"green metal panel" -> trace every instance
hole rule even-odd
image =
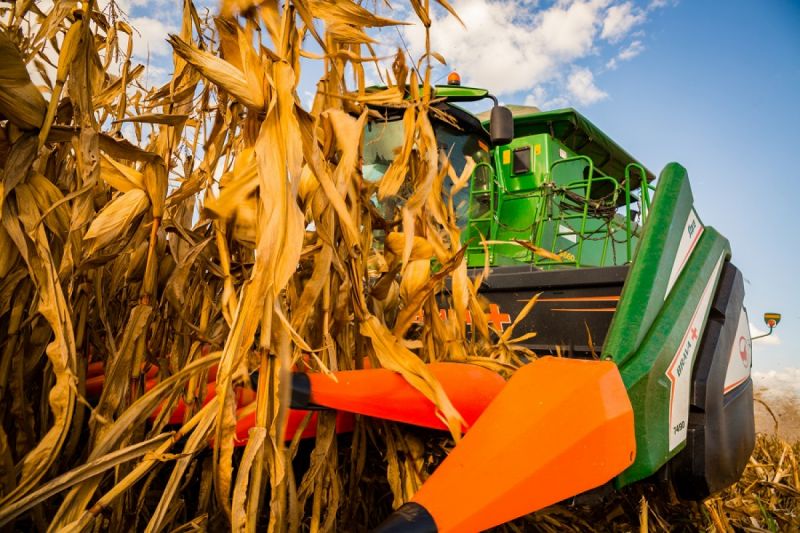
[[[438,85],[434,87],[434,93],[436,97],[446,97],[451,102],[467,102],[478,101],[488,97],[489,93],[487,89],[450,85]]]
[[[490,195],[483,183],[476,189],[473,179],[470,222],[463,241],[471,243],[466,254],[469,267],[483,266],[487,250],[490,264],[496,266],[532,263],[541,268],[619,265],[631,261],[630,252],[638,241],[639,228],[623,215],[608,214],[607,209],[618,205],[630,218],[630,193],[620,185],[620,180],[605,175],[596,168],[593,160],[586,156],[578,156],[547,133],[514,138],[508,145],[497,147],[493,152],[495,169],[493,189]],[[562,262],[535,255],[514,240],[525,241],[561,256]],[[589,203],[605,206],[606,214],[600,215],[589,208]],[[482,235],[492,242],[485,249],[480,243]],[[514,160],[522,161],[527,168],[515,168]],[[586,198],[588,193],[590,201],[575,199]]]
[[[490,240],[507,242],[511,244],[493,244],[489,247],[491,263],[495,265],[503,265],[529,263],[534,259],[530,251],[512,242],[515,239],[538,242],[542,237],[536,233],[536,222],[546,217],[542,210],[549,208],[544,199],[542,185],[550,180],[550,167],[553,162],[574,155],[547,134],[539,134],[514,139],[508,144],[494,150],[497,188],[495,217]],[[516,150],[527,154],[530,159],[530,168],[529,172],[514,173],[512,164]],[[474,247],[472,252],[468,257],[468,265],[473,266],[482,266],[484,259],[483,248]]]
[[[648,219],[604,346],[603,355],[617,362],[633,404],[637,441],[637,456],[634,464],[616,479],[617,486],[623,486],[652,475],[684,447],[692,365],[703,330],[723,261],[730,257],[729,242],[711,227],[703,227],[694,211],[692,194],[685,169],[674,163],[667,166],[661,174],[652,210]]]
[[[636,461],[616,479],[617,486],[623,486],[652,475],[684,447],[692,364],[705,326],[711,298],[720,274],[722,262],[730,255],[728,241],[712,228],[706,228],[663,308],[656,300],[650,306],[661,310],[635,356],[619,367],[633,406],[637,444]],[[679,365],[689,386],[680,389],[666,374],[673,362]],[[686,400],[685,417],[680,416],[670,421],[671,404],[678,405]],[[679,443],[670,445],[670,432]],[[702,302],[703,292],[710,293],[710,297]]]
[[[478,192],[473,191],[471,202],[473,209],[480,214],[480,220],[470,220],[470,230],[464,237],[473,243],[468,249],[467,260],[470,267],[484,266],[485,252],[479,241],[481,235],[492,241],[532,240],[534,223],[543,207],[542,196],[537,190],[548,177],[550,162],[560,157],[558,145],[547,134],[512,139],[509,144],[498,147],[493,151],[495,169],[491,203],[492,211],[489,215],[479,206],[488,204],[483,188]],[[491,265],[506,265],[532,262],[531,252],[511,242],[511,244],[490,244],[488,248]],[[531,168],[529,172],[513,174],[512,163],[514,150],[530,149]]]
[[[611,358],[621,366],[632,356],[640,345],[661,308],[655,303],[664,301],[670,274],[672,270],[687,220],[693,210],[693,197],[685,168],[676,163],[669,163],[660,175],[653,205],[643,230],[642,238],[634,254],[633,266],[630,272],[604,347],[604,355]]]
[[[549,135],[541,134],[514,138],[509,144],[497,148],[499,169],[498,178],[504,191],[510,193],[531,191],[542,185],[549,177],[550,167],[554,161],[575,155],[552,139]],[[531,172],[516,174],[512,172],[513,152],[525,149],[530,150],[531,162]]]

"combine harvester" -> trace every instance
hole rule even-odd
[[[466,435],[414,496],[376,530],[382,532],[471,532],[489,528],[598,487],[620,488],[655,475],[672,483],[679,497],[697,501],[738,481],[754,447],[753,386],[750,376],[752,352],[741,272],[731,263],[730,242],[698,217],[686,170],[674,162],[664,168],[654,188],[655,176],[578,112],[571,109],[543,112],[533,108],[503,108],[486,90],[451,85],[435,87],[439,110],[453,120],[449,124],[433,117],[436,137],[459,175],[473,160],[470,183],[453,199],[462,227],[468,265],[477,273],[488,263],[492,271],[481,290],[489,301],[487,319],[500,332],[537,293],[538,302],[515,330],[537,332],[525,345],[540,356],[518,370],[508,382],[487,369],[459,363],[435,363],[429,366],[466,422]],[[336,409],[338,431],[353,430],[353,413],[446,430],[432,403],[399,375],[383,368],[337,372],[337,382],[322,374],[293,374],[292,406],[285,437],[291,438],[307,410]],[[369,123],[364,140],[364,178],[379,180],[399,150],[403,137],[402,109],[376,109],[384,118]],[[487,98],[496,102],[485,122],[457,105]],[[254,422],[254,414],[240,417],[237,433],[243,445]],[[252,390],[241,391],[240,405],[253,401]],[[175,424],[183,419],[182,405],[170,417]],[[767,315],[770,332],[780,316]],[[207,402],[214,396],[214,385],[209,383]],[[89,380],[101,387],[102,374]],[[314,436],[313,423],[302,436]]]
[[[487,320],[502,330],[535,294],[542,293],[530,314],[517,327],[516,332],[534,331],[538,334],[525,345],[541,356],[520,369],[502,388],[459,443],[412,499],[385,521],[378,531],[480,531],[608,483],[617,489],[657,474],[671,481],[680,497],[697,501],[738,481],[754,447],[753,386],[750,375],[752,353],[742,274],[732,263],[729,240],[702,222],[695,208],[687,171],[675,162],[664,167],[654,188],[654,175],[577,111],[570,109],[542,112],[534,108],[505,108],[496,104],[483,122],[457,105],[491,97],[486,90],[450,85],[435,88],[441,107],[459,126],[436,123],[437,142],[449,152],[458,175],[471,157],[476,164],[469,185],[454,202],[461,217],[468,264],[478,270],[488,261],[492,271],[481,292],[491,301]],[[403,124],[387,110],[387,122],[372,125],[365,138],[365,178],[380,173],[395,150],[393,130]]]

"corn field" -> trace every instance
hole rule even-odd
[[[490,344],[486,322],[467,340],[462,320],[469,308],[479,308],[475,285],[468,279],[452,206],[440,198],[449,168],[435,141],[429,119],[431,90],[429,55],[417,67],[398,52],[379,92],[366,92],[364,68],[375,62],[368,29],[399,24],[349,0],[307,2],[225,3],[217,17],[202,19],[191,2],[184,2],[181,34],[168,36],[174,51],[174,74],[165,86],[145,90],[137,81],[144,67],[131,64],[133,29],[108,6],[59,1],[46,13],[34,3],[18,3],[5,10],[1,40],[2,186],[2,397],[4,422],[0,445],[3,468],[0,520],[7,522],[25,512],[40,528],[86,530],[101,516],[108,528],[165,529],[185,520],[190,526],[221,515],[236,529],[331,530],[340,515],[367,524],[358,505],[343,509],[358,489],[368,439],[388,451],[386,477],[397,502],[407,499],[422,480],[416,457],[398,452],[421,446],[394,427],[359,424],[352,443],[352,467],[340,467],[332,417],[321,415],[307,471],[295,474],[291,464],[300,442],[285,443],[280,432],[287,410],[289,371],[328,372],[371,364],[397,371],[434,402],[457,440],[462,420],[423,362],[442,359],[470,360],[499,369],[514,368],[513,343]],[[367,107],[404,109],[404,150],[378,185],[359,176],[362,130],[371,112]],[[258,370],[255,423],[243,452],[235,454],[236,388],[251,386],[251,372]],[[461,320],[442,321],[435,312],[421,329],[413,323],[448,277],[452,283],[452,313]],[[300,106],[297,86],[305,59],[325,65],[311,110]],[[99,400],[93,406],[85,400],[86,366],[102,361],[106,375]],[[188,405],[180,430],[170,429],[164,416],[147,423],[154,408],[168,414],[181,398]],[[200,408],[208,370],[216,364],[216,400]],[[376,196],[397,206],[389,219],[381,217],[370,200]],[[157,366],[159,383],[145,393],[145,374]],[[411,3],[420,21],[429,22],[428,4]],[[42,90],[32,84],[28,70],[36,69],[48,86]],[[182,494],[195,475],[195,501],[190,506]],[[125,124],[133,124],[135,144],[120,135]],[[322,55],[304,51],[304,43],[314,40]],[[119,76],[108,74],[111,63],[121,64]],[[431,273],[432,257],[442,266]]]
[[[447,360],[475,363],[509,376],[528,353],[518,344],[533,333],[492,332],[478,290],[482,277],[468,278],[452,198],[470,177],[456,175],[433,135],[432,62],[445,60],[433,50],[416,59],[401,51],[389,58],[376,56],[374,29],[402,24],[352,0],[296,0],[257,2],[224,0],[214,16],[202,16],[190,0],[184,0],[180,34],[168,36],[174,52],[171,80],[157,88],[142,83],[145,67],[132,61],[136,33],[112,3],[61,1],[46,5],[20,0],[0,9],[0,526],[43,531],[192,531],[197,530],[344,531],[369,529],[412,495],[461,434],[464,422],[424,363]],[[396,371],[434,403],[450,434],[414,430],[396,424],[359,417],[351,437],[336,439],[336,414],[319,413],[315,440],[299,439],[309,419],[284,440],[292,370],[327,373],[368,366]],[[661,527],[659,513],[639,495],[604,526],[576,509],[558,506],[507,528],[553,531],[566,527]],[[380,182],[366,181],[361,174],[362,133],[367,120],[379,120],[386,109],[403,112],[403,147]],[[781,527],[798,526],[796,447],[789,447],[793,474],[770,481],[783,491],[761,509],[793,506],[793,514],[770,519]],[[769,528],[758,508],[727,519],[721,501],[697,508],[696,519],[721,531],[750,520]],[[304,67],[313,62],[323,67],[311,106],[303,106],[297,90]],[[430,28],[429,1],[411,0],[411,8],[427,32]],[[102,393],[90,400],[91,367],[103,367]],[[236,421],[249,414],[255,420],[243,447]],[[379,73],[384,88],[368,91],[366,68]],[[447,286],[449,309],[440,317],[436,295]],[[186,405],[179,425],[169,419],[179,401]],[[208,381],[216,384],[216,398],[203,406]],[[244,389],[255,400],[242,409],[236,401]],[[436,4],[458,17],[446,0]],[[376,210],[375,199],[394,208]]]

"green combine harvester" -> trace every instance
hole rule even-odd
[[[686,170],[675,162],[665,166],[658,179],[640,163],[574,109],[541,112],[534,108],[500,106],[486,90],[449,85],[436,87],[435,111],[430,114],[438,147],[448,155],[460,186],[443,192],[453,200],[469,268],[476,277],[489,265],[490,274],[480,287],[486,299],[486,320],[498,334],[518,316],[515,334],[537,332],[522,342],[537,354],[507,380],[484,367],[456,362],[433,362],[426,366],[463,419],[464,436],[414,495],[376,529],[381,532],[471,532],[483,530],[584,493],[594,497],[645,479],[671,484],[680,498],[697,501],[738,481],[755,443],[751,370],[752,351],[742,275],[731,262],[730,242],[698,217]],[[397,373],[385,368],[366,368],[325,374],[296,372],[292,375],[291,404],[283,436],[314,437],[313,410],[337,410],[336,432],[352,432],[356,414],[441,430],[449,429],[431,400]],[[375,182],[384,175],[404,144],[403,109],[375,107],[363,139],[363,177]],[[496,104],[486,116],[476,116],[458,105],[491,97]],[[237,445],[244,445],[256,418],[253,412],[237,421]],[[377,208],[386,220],[398,219],[391,197]],[[96,396],[104,380],[102,368],[92,380]],[[185,407],[177,406],[169,420],[179,425]],[[765,314],[770,331],[779,323],[780,314]],[[527,315],[520,313],[537,294],[536,303]],[[447,308],[448,290],[436,297]],[[298,429],[306,416],[310,422],[304,431]]]
[[[449,155],[457,175],[473,164],[469,185],[453,197],[469,265],[476,273],[488,264],[492,271],[481,290],[490,302],[486,320],[501,331],[537,292],[542,296],[515,332],[537,331],[525,345],[541,357],[517,372],[411,502],[403,506],[381,526],[380,531],[477,531],[602,485],[619,488],[653,476],[672,483],[681,499],[699,500],[734,483],[740,476],[754,447],[753,386],[750,375],[752,353],[742,275],[732,263],[729,240],[702,222],[695,207],[687,171],[677,163],[667,164],[656,181],[655,175],[577,111],[500,106],[486,90],[450,85],[435,87],[439,110],[453,120],[433,120],[438,143]],[[403,138],[402,110],[378,109],[384,118],[369,123],[364,140],[364,179],[377,180],[386,171]],[[510,466],[511,472],[503,473],[502,455],[533,454],[542,457],[537,464]],[[492,98],[496,105],[483,117],[468,112],[458,104]],[[514,420],[542,416],[533,434],[518,433]],[[566,366],[556,371],[557,384],[543,378],[554,360]],[[621,395],[632,416],[627,419],[614,406]],[[591,472],[566,481],[573,464]],[[599,374],[582,382],[581,373],[589,364]],[[601,382],[617,378],[622,394]],[[540,372],[525,385],[520,375]],[[496,405],[516,395],[503,412]],[[504,479],[496,489],[487,477]],[[573,391],[558,400],[559,388]]]

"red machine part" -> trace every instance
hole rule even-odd
[[[369,369],[335,372],[333,377],[315,373],[307,374],[310,386],[310,407],[333,409],[337,411],[337,433],[352,431],[354,423],[354,414],[369,416],[426,427],[447,430],[446,424],[438,415],[434,404],[398,374],[388,369]],[[428,367],[442,385],[451,401],[465,421],[464,432],[471,426],[505,385],[504,379],[494,372],[478,366],[458,363],[434,363]],[[249,430],[255,423],[254,403],[257,392],[247,387],[236,387],[238,414],[236,445],[246,445]],[[96,397],[101,394],[104,377],[102,365],[94,364],[89,370],[90,376],[87,380],[87,394]],[[284,438],[291,439],[308,411],[304,409],[290,409]],[[211,402],[215,396],[216,366],[209,369],[206,393],[201,405]],[[170,414],[169,423],[180,424],[184,422],[186,405],[182,397]],[[145,390],[149,391],[156,385],[158,368],[152,365],[145,375],[150,377],[145,384]],[[302,435],[303,439],[316,435],[316,413],[312,413],[311,419]],[[160,406],[151,415],[152,421],[160,414]]]

